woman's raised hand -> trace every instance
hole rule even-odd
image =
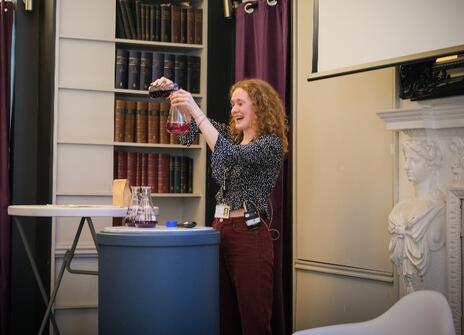
[[[162,77],[157,79],[150,84],[150,87],[154,86],[164,90],[173,89],[175,85],[174,82],[169,79],[165,77]]]
[[[195,101],[191,93],[182,89],[178,89],[180,90],[175,91],[170,95],[169,99],[172,106],[177,107],[186,115],[190,115],[196,118],[202,114],[203,114],[199,107]]]

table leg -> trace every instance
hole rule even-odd
[[[94,226],[92,221],[90,217],[82,217],[81,219],[72,244],[71,249],[67,250],[64,256],[63,261],[57,279],[56,284],[52,293],[50,301],[47,307],[46,313],[42,322],[40,330],[38,335],[41,335],[46,324],[46,321],[51,312],[51,309],[53,305],[64,274],[65,269],[69,272],[75,274],[98,275],[98,271],[94,271],[77,269],[72,269],[71,264],[84,224],[87,221],[93,239],[98,252],[98,246],[96,242],[96,234]]]
[[[98,246],[96,240],[96,234],[94,226],[92,221],[90,217],[82,217],[78,230],[76,233],[71,249],[66,252],[70,254],[68,262],[66,262],[66,268],[68,272],[75,274],[98,275],[98,271],[85,270],[77,269],[71,269],[71,262],[74,256],[74,253],[84,224],[86,220],[87,221],[93,240],[96,247],[97,255],[99,251]]]
[[[96,233],[95,229],[93,225],[92,219],[89,217],[86,218],[89,226],[90,232],[91,230],[91,235],[93,239],[97,252],[98,255],[99,253],[99,247],[96,240]]]
[[[48,310],[49,301],[39,273],[38,269],[26,238],[24,231],[18,218],[14,217],[15,222],[21,239],[32,268],[35,277],[44,302]],[[53,328],[56,334],[60,334],[53,312],[49,312],[48,315],[50,315],[51,320]]]

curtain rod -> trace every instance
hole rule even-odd
[[[33,0],[23,0],[24,6],[25,11],[32,11],[33,9]],[[10,2],[15,4],[15,5],[17,4],[17,0],[0,0],[0,2]]]
[[[224,10],[224,17],[228,19],[232,18],[233,14],[233,10],[237,9],[240,4],[245,4],[244,9],[245,12],[249,14],[253,13],[254,9],[258,6],[259,2],[258,0],[223,0]],[[277,5],[277,0],[266,0],[266,1],[269,6],[273,6]]]

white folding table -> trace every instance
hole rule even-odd
[[[47,307],[46,312],[43,318],[38,335],[42,334],[49,318],[50,318],[54,330],[56,334],[60,334],[52,310],[56,297],[65,269],[70,273],[79,274],[98,275],[98,271],[94,271],[75,269],[71,269],[71,262],[74,256],[75,250],[83,228],[86,221],[89,228],[98,253],[99,249],[96,240],[96,233],[91,217],[124,217],[127,211],[127,207],[119,207],[107,205],[12,205],[8,207],[8,214],[13,217],[13,220],[16,224],[21,239],[28,257],[43,299]],[[35,261],[20,222],[19,217],[80,217],[80,223],[76,232],[71,248],[66,251],[54,288],[49,301]]]

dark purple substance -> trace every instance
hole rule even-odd
[[[175,91],[179,88],[177,84],[173,84],[175,85],[171,88],[169,89],[162,89],[158,87],[154,86],[150,86],[149,89],[149,96],[154,99],[165,98],[169,97],[170,94]]]
[[[157,222],[155,221],[139,221],[135,223],[135,226],[141,228],[151,228],[155,227]]]

